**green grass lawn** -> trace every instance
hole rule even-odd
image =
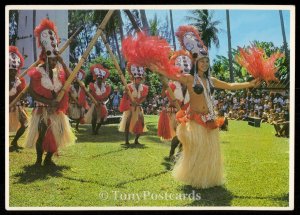
[[[149,132],[139,140],[143,145],[139,147],[121,145],[124,141],[124,134],[117,131],[117,125],[104,125],[97,136],[91,134],[91,125],[81,125],[76,144],[65,148],[60,152],[59,157],[53,157],[58,166],[51,168],[41,167],[37,169],[33,166],[36,158],[35,149],[24,149],[20,152],[9,152],[9,207],[25,207],[29,206],[40,207],[58,207],[62,206],[71,207],[82,206],[86,207],[93,206],[99,207],[106,206],[268,206],[287,207],[289,202],[289,142],[287,138],[274,137],[274,129],[271,125],[263,124],[258,128],[248,126],[246,121],[229,121],[229,132],[220,132],[221,146],[225,164],[225,170],[226,182],[223,186],[206,189],[194,189],[174,180],[171,174],[172,164],[167,159],[171,143],[162,141],[156,136],[158,116],[146,116],[146,121]],[[187,198],[188,195],[198,195],[202,199]],[[24,134],[19,143],[24,141]],[[133,135],[130,141],[133,142]],[[169,198],[164,196],[169,194]]]

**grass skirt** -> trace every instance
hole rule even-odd
[[[81,107],[76,104],[69,103],[68,114],[69,118],[74,120],[78,120],[79,119],[85,114],[82,113],[84,113],[82,109],[82,107]]]
[[[139,130],[142,132],[146,132],[148,131],[145,124],[144,123],[144,116],[143,109],[139,107],[137,108],[132,107],[128,110],[123,112],[123,113],[119,127],[119,131],[121,132],[125,132],[125,129],[126,123],[129,119],[131,114],[132,114],[130,122],[129,131],[130,133],[134,134],[141,133],[136,131]]]
[[[21,106],[16,106],[16,107],[10,110],[9,113],[9,132],[15,132],[21,127],[21,123],[19,122],[23,122],[26,127],[28,123],[28,116],[26,110]]]
[[[93,117],[93,115],[95,115],[97,116],[97,123],[100,123],[102,118],[103,118],[105,122],[107,119],[108,114],[107,109],[105,105],[101,105],[97,107],[94,105],[96,104],[92,104],[88,111],[84,116],[84,122],[87,124],[91,124]],[[97,111],[96,115],[94,112],[94,111]]]
[[[179,139],[183,146],[183,151],[181,155],[175,165],[173,171],[173,176],[178,180],[183,182],[196,188],[207,188],[224,184],[223,183],[223,164],[220,147],[219,140],[219,129],[209,129],[202,126],[192,120],[184,124],[180,124],[177,129],[177,135]]]
[[[39,125],[42,119],[47,126],[48,119],[49,121],[50,119],[51,125],[46,129],[51,129],[51,132],[52,131],[57,148],[62,147],[68,145],[74,144],[76,139],[73,130],[70,125],[68,117],[63,113],[61,112],[49,114],[47,113],[46,108],[42,108],[42,113],[37,113],[37,109],[33,110],[31,120],[30,119],[28,130],[25,141],[24,146],[30,148],[34,147],[38,138],[39,132]]]

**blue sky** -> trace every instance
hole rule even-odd
[[[279,10],[240,10],[232,9],[228,11],[230,12],[231,37],[232,48],[239,46],[249,45],[251,41],[256,40],[260,41],[273,42],[275,46],[281,46],[283,42],[279,13]],[[228,47],[226,16],[226,11],[222,9],[223,10],[210,10],[214,12],[214,20],[218,20],[221,22],[218,28],[222,29],[218,35],[220,42],[220,47],[218,50],[213,44],[209,52],[212,61],[216,55],[222,55],[227,57]],[[189,24],[185,17],[192,14],[188,10],[172,10],[173,14],[174,30],[176,31],[179,26]],[[146,10],[147,19],[152,19],[156,13],[160,22],[163,23],[168,15],[169,18],[169,10]],[[283,15],[285,30],[288,46],[290,46],[290,11],[286,10],[283,10]],[[178,42],[176,46],[178,50]]]

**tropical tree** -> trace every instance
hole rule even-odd
[[[149,26],[145,11],[146,10],[140,10],[141,20],[143,26],[143,30],[146,31],[146,32],[149,36]]]
[[[134,35],[136,33],[136,29],[139,28],[141,29],[142,27],[142,22],[140,18],[139,11],[137,10],[131,10],[133,11],[128,10],[124,10],[124,11],[129,19],[130,21],[125,27],[127,33],[125,34],[130,35]]]
[[[230,21],[229,10],[226,10],[226,15],[227,25],[227,29],[228,45],[228,53],[229,63],[230,77],[230,81],[233,82],[234,82],[233,67],[232,57],[231,42],[231,36],[230,25]]]
[[[282,33],[283,39],[283,43],[285,54],[289,59],[288,55],[289,57],[289,51],[288,51],[286,38],[284,24],[283,19],[282,10],[279,10],[280,20]]]
[[[70,60],[71,64],[73,64],[77,63],[79,57],[83,54],[92,38],[95,34],[96,28],[92,20],[93,16],[93,11],[89,10],[70,10],[68,11],[69,19],[69,23],[68,27],[69,35],[81,26],[84,26],[83,30],[80,33],[76,38],[70,45],[70,54],[71,58]],[[90,61],[93,57],[94,53],[90,53],[87,60]]]
[[[10,10],[9,13],[9,45],[15,45],[16,43],[18,32],[18,16],[19,14],[17,10]]]
[[[170,14],[170,18],[171,32],[173,43],[174,50],[176,50],[176,46],[175,35],[174,30],[173,19],[172,10],[169,10]]]
[[[196,27],[199,32],[201,32],[201,37],[205,45],[209,48],[211,47],[212,43],[218,48],[219,48],[219,40],[218,36],[219,30],[218,26],[221,22],[218,20],[214,20],[214,11],[202,10],[192,10],[191,12],[192,16],[186,16],[187,20],[192,22],[190,24]]]

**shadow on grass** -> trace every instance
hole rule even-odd
[[[132,143],[130,144],[121,144],[121,147],[126,150],[127,149],[133,149],[137,148],[142,149],[149,148],[144,144],[136,144]]]
[[[230,142],[231,141],[227,141],[223,140],[222,142],[221,140],[221,144],[229,144]]]
[[[27,165],[23,167],[23,171],[20,173],[14,174],[16,175],[13,176],[18,178],[18,181],[15,183],[20,183],[25,184],[33,182],[37,180],[45,180],[49,178],[50,177],[61,177],[63,176],[62,172],[65,170],[69,170],[71,168],[68,166],[51,166],[47,167],[43,166]]]
[[[226,189],[222,186],[218,186],[210,188],[204,189],[196,189],[189,185],[185,185],[184,187],[183,185],[182,191],[187,195],[188,195],[195,200],[191,203],[187,205],[192,206],[231,206],[231,202],[233,198],[233,196],[231,192]],[[197,196],[201,196],[201,198],[197,198]]]
[[[284,194],[280,196],[268,196],[264,197],[258,196],[240,196],[234,195],[234,198],[245,199],[266,199],[274,201],[283,201],[287,203],[288,206],[289,200],[289,193],[285,193],[287,194]]]
[[[170,158],[166,156],[161,164],[166,167],[164,168],[169,171],[173,169],[172,168],[174,164],[172,160],[170,160]]]
[[[90,157],[91,159],[99,157],[104,156],[111,154],[120,152],[126,150],[124,149],[117,149],[119,150],[110,151],[103,153],[95,155]]]
[[[157,177],[164,174],[169,173],[167,172],[169,171],[165,170],[160,172],[150,174],[146,176],[139,178],[134,179],[126,181],[122,181],[122,182],[116,184],[115,187],[121,188],[126,184],[139,181],[142,181],[150,178]]]
[[[91,125],[84,125],[84,127],[79,128],[79,132],[76,133],[77,140],[76,143],[87,142],[93,142],[97,143],[106,142],[115,142],[124,141],[124,133],[122,133],[118,131],[118,127],[116,126],[103,125],[99,130],[97,135],[92,134]]]
[[[156,125],[151,123],[152,124],[146,124],[147,130],[148,128],[147,134],[150,135],[155,135],[156,137],[157,133],[157,123]]]

